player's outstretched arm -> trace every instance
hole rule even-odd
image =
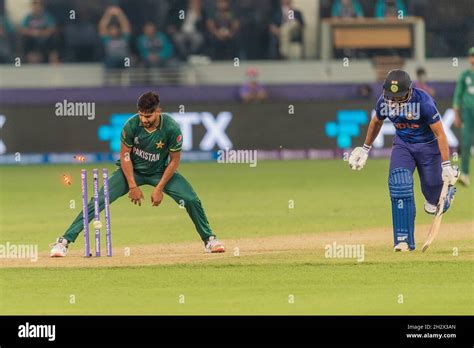
[[[170,160],[165,170],[161,179],[158,184],[153,191],[151,197],[151,201],[153,206],[158,206],[161,202],[163,198],[163,189],[174,174],[179,166],[180,162],[181,151],[174,152],[169,152]]]
[[[356,147],[351,153],[349,159],[349,165],[351,169],[356,170],[361,170],[364,166],[367,160],[369,152],[374,141],[378,135],[382,126],[384,121],[379,119],[378,117],[373,117],[369,125],[365,141],[363,147]]]

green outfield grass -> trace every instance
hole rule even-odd
[[[454,258],[451,253],[453,243],[440,241],[438,251],[424,255],[418,252],[403,255],[390,252],[390,246],[373,246],[362,264],[352,260],[327,260],[321,252],[295,252],[216,259],[198,263],[160,266],[99,268],[42,268],[0,269],[0,313],[15,314],[236,314],[474,314],[472,257],[474,253],[473,238],[458,241],[456,245],[463,251]],[[292,235],[338,231],[349,231],[391,226],[391,215],[387,184],[388,160],[371,160],[362,172],[351,172],[344,161],[315,161],[260,162],[256,168],[240,165],[226,165],[210,163],[182,164],[180,171],[192,184],[203,202],[213,229],[221,239]],[[49,243],[59,236],[81,210],[79,165],[61,166],[0,166],[0,243],[38,244],[41,251],[47,251]],[[121,246],[194,241],[199,238],[185,212],[167,196],[160,207],[152,209],[149,199],[152,187],[144,188],[145,203],[142,207],[134,206],[125,197],[112,205],[111,215],[114,246]],[[473,189],[459,188],[453,208],[444,218],[443,223],[472,221]],[[422,199],[418,179],[416,185],[418,213],[417,224],[429,224],[432,218],[422,213]],[[72,175],[72,186],[67,186],[62,183],[62,174]],[[83,248],[82,238],[72,248]],[[185,304],[178,303],[180,294],[185,296]],[[287,303],[289,295],[294,295],[294,304]],[[76,304],[69,304],[71,294],[75,296]],[[75,209],[70,208],[70,200],[75,200]],[[289,209],[289,200],[294,201],[294,209]],[[399,295],[403,295],[403,303],[398,303]]]

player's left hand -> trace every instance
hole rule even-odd
[[[155,188],[152,193],[151,198],[152,206],[158,206],[161,202],[163,199],[163,193],[161,189],[159,189]]]
[[[442,177],[443,181],[447,181],[449,185],[454,185],[456,182],[459,176],[459,170],[457,167],[453,167],[449,161],[446,161],[442,163]]]

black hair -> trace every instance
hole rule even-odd
[[[150,113],[155,111],[158,106],[159,108],[160,100],[159,95],[153,92],[149,92],[142,94],[138,99],[137,104],[138,110],[141,111]]]

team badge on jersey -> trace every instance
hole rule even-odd
[[[165,143],[160,140],[158,143],[156,143],[158,149],[162,149],[164,147]]]
[[[139,145],[139,141],[138,137],[134,137],[134,143],[135,145]]]

